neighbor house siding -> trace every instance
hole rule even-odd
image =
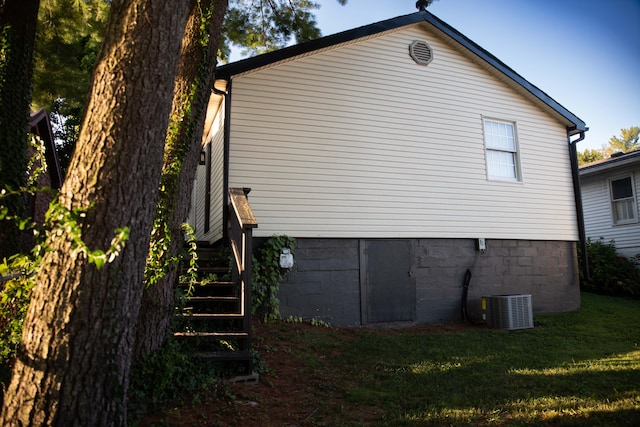
[[[609,180],[622,178],[633,174],[633,178],[636,198],[636,212],[640,212],[638,193],[640,189],[640,167],[628,165],[614,170],[582,177],[581,182],[586,235],[593,241],[601,241],[607,243],[613,240],[619,254],[630,257],[640,253],[640,222],[620,225],[613,225],[613,221]]]
[[[230,166],[230,186],[252,188],[250,203],[261,225],[254,234],[261,236],[286,233],[298,237],[432,237],[461,238],[479,236],[497,239],[513,238],[574,241],[578,239],[565,127],[419,24],[374,38],[234,77],[233,84]],[[482,118],[510,121],[516,124],[521,160],[522,182],[487,181]],[[435,54],[429,66],[417,65],[408,55],[408,45],[414,40],[426,40]]]

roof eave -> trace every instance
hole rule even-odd
[[[576,116],[536,86],[531,83],[492,54],[434,15],[427,12],[424,19],[452,39],[482,59],[490,65],[523,88],[528,92],[555,111],[572,125],[567,127],[571,136],[589,130],[585,122]]]
[[[232,76],[275,63],[284,60],[318,50],[355,40],[416,23],[424,21],[427,12],[418,12],[398,17],[348,30],[274,51],[220,66],[216,69],[216,79],[228,79]]]
[[[581,177],[608,171],[615,168],[640,163],[640,150],[618,157],[609,159],[581,167],[579,171]]]

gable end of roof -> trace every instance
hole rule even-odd
[[[425,20],[441,31],[455,41],[476,55],[529,92],[534,96],[554,110],[567,120],[573,123],[572,134],[587,131],[586,123],[580,119],[536,86],[531,83],[492,54],[464,35],[451,26],[434,15],[427,12],[425,14]]]
[[[227,79],[232,76],[273,64],[280,61],[340,44],[367,37],[424,21],[425,12],[418,12],[363,26],[288,47],[253,57],[248,58],[217,67],[216,74],[216,79]]]
[[[572,124],[568,129],[572,135],[587,131],[586,123],[580,119],[540,89],[528,81],[496,57],[448,24],[427,11],[421,11],[363,26],[264,54],[220,66],[216,69],[216,79],[228,80],[233,76],[295,57],[355,40],[371,36],[421,22],[426,22],[441,32],[515,83]]]

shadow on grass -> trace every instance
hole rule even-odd
[[[560,330],[556,327],[544,327],[525,331],[510,332],[482,329],[455,333],[382,335],[366,332],[342,353],[340,363],[350,367],[349,379],[344,390],[346,400],[353,404],[381,408],[385,411],[384,419],[373,425],[454,425],[465,424],[522,425],[640,425],[640,352],[635,328],[627,335],[612,340],[607,337]]]

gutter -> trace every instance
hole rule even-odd
[[[575,133],[575,129],[567,128],[567,137],[569,144],[569,151],[573,181],[574,195],[575,202],[579,236],[582,254],[582,265],[584,273],[584,280],[591,281],[588,261],[586,233],[584,219],[584,214],[580,182],[579,170],[577,156],[577,143],[585,139],[585,130],[578,131],[579,137],[572,141],[570,136]]]
[[[232,79],[230,76],[227,81],[226,92],[219,91],[214,88],[217,93],[224,96],[224,111],[225,115],[224,117],[223,148],[223,216],[223,242],[229,242],[229,232],[228,225],[230,200],[229,191],[229,177],[230,151],[231,101],[232,83]]]
[[[611,168],[633,164],[640,162],[640,149],[632,152],[623,154],[623,155],[590,163],[581,167],[580,172],[581,176],[585,176],[599,173],[607,171]]]

